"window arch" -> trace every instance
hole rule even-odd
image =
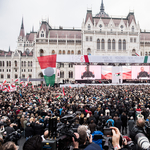
[[[97,39],[97,50],[100,50],[100,41],[101,40]]]
[[[17,66],[17,61],[14,62],[15,66],[16,68]]]
[[[115,50],[115,39],[113,39],[112,42],[112,49]]]
[[[150,57],[150,53],[149,51],[149,55]]]
[[[3,60],[3,68],[5,66],[5,62]]]
[[[26,67],[26,61],[24,61],[24,67]]]
[[[5,78],[4,77],[3,73],[2,75],[1,73],[1,79]]]
[[[26,49],[27,56],[29,53],[29,49]]]
[[[72,49],[71,54],[74,54],[74,51]]]
[[[2,61],[0,61],[0,66],[2,66]]]
[[[78,51],[78,55],[81,55],[81,51],[79,49]]]
[[[123,50],[126,50],[126,40],[124,38],[123,43]]]
[[[61,50],[59,50],[59,54],[61,54]]]
[[[52,54],[55,54],[55,50],[52,50]]]
[[[68,50],[67,54],[70,54],[70,50]]]
[[[88,30],[91,30],[91,26],[92,25],[88,24]]]
[[[21,66],[23,67],[24,62],[22,60],[21,64],[23,64]]]
[[[10,79],[10,74],[7,74],[7,78]]]
[[[147,54],[149,53],[145,52],[145,56],[149,55]]]
[[[122,48],[121,47],[121,43],[122,45],[121,38],[118,43],[118,49],[121,50]]]
[[[132,32],[134,32],[134,26],[132,26]]]
[[[15,79],[19,77],[17,76],[19,75],[15,74]]]
[[[60,71],[60,78],[64,78],[64,71]]]
[[[29,78],[32,78],[32,76],[33,75],[29,74]]]
[[[11,61],[9,61],[9,66],[11,66]]]
[[[109,38],[108,43],[108,50],[111,50],[111,40]]]
[[[40,49],[40,56],[43,56],[44,52],[44,50],[42,49]]]
[[[103,38],[101,41],[101,49],[104,50],[105,48],[105,40]]]
[[[63,55],[65,55],[65,50],[63,50]]]
[[[32,60],[31,62],[31,68],[32,66]]]
[[[22,78],[25,78],[25,74],[22,74]]]
[[[71,71],[69,71],[69,78],[73,78],[73,72]]]
[[[30,61],[28,61],[28,67],[30,67]]]

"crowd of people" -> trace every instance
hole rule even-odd
[[[21,135],[25,137],[27,141],[26,140],[24,148],[28,146],[26,142],[30,142],[31,138],[37,139],[37,143],[39,144],[38,140],[41,141],[47,138],[43,135],[48,135],[47,131],[48,129],[48,119],[52,117],[56,117],[58,123],[61,123],[60,119],[67,114],[71,114],[75,113],[76,117],[72,125],[73,128],[78,128],[82,126],[86,127],[90,134],[96,131],[100,131],[102,132],[107,123],[111,122],[113,137],[112,143],[115,148],[116,145],[115,140],[122,134],[124,139],[127,141],[131,141],[132,128],[137,125],[141,125],[140,121],[136,124],[136,120],[142,119],[142,129],[144,126],[145,120],[150,120],[149,116],[150,112],[150,94],[149,85],[110,85],[106,86],[102,85],[98,86],[90,85],[92,86],[78,87],[65,87],[64,90],[59,87],[48,87],[44,86],[40,87],[36,86],[33,88],[31,87],[19,88],[14,92],[8,92],[4,93],[0,90],[0,145],[3,149],[7,150],[6,148],[11,143],[5,141],[10,134],[15,131],[21,130],[22,131]],[[78,142],[73,138],[73,143],[74,149],[80,149]],[[81,134],[75,133],[75,134],[78,139]],[[117,142],[116,149],[120,149]],[[82,144],[86,142],[84,139]],[[14,145],[18,143],[14,140],[15,144]],[[14,146],[16,150],[18,148]],[[90,142],[90,136],[89,139]]]

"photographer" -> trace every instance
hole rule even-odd
[[[92,136],[91,134],[88,138],[87,133],[87,128],[84,126],[79,126],[78,131],[78,133],[74,133],[76,137],[78,140],[79,141],[75,141],[74,137],[72,137],[73,144],[74,148],[74,150],[93,150],[91,149],[97,150],[101,150],[100,146],[94,143],[92,143]]]

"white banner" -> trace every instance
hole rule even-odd
[[[143,61],[145,60],[145,57],[143,56],[98,56],[88,55],[89,62],[102,63],[150,63],[150,59],[147,59],[147,61]],[[84,55],[57,55],[57,62],[67,62],[67,63],[71,62],[75,62],[80,63],[85,62],[85,60]]]

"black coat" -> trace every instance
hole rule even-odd
[[[33,136],[34,132],[33,128],[29,126],[25,128],[25,137],[28,137]]]
[[[116,119],[114,126],[118,128],[120,130],[121,130],[122,122],[119,118],[117,121]]]
[[[42,135],[44,132],[44,127],[43,126],[39,124],[35,124],[34,127],[34,134],[37,135]]]
[[[127,116],[126,115],[123,115],[121,116],[122,126],[127,126]]]

